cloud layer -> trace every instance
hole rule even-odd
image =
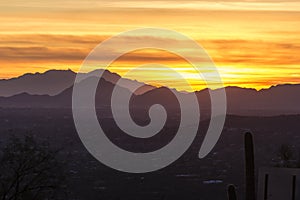
[[[17,76],[27,72],[40,72],[53,68],[78,70],[83,60],[94,47],[102,41],[120,32],[143,27],[159,27],[171,29],[182,33],[195,40],[205,48],[216,63],[224,80],[226,85],[234,85],[257,88],[258,89],[281,83],[298,83],[300,75],[300,2],[296,0],[281,1],[277,0],[260,0],[186,1],[160,0],[150,1],[118,0],[106,1],[92,0],[88,1],[82,0],[55,0],[51,1],[37,0],[12,0],[0,2],[0,78],[7,78]],[[184,74],[195,87],[200,89],[204,84],[189,68],[189,64],[175,56],[164,52],[143,51],[130,54],[123,57],[112,66],[113,70],[122,73],[135,65],[149,62],[169,65]],[[140,73],[132,78],[140,80],[147,79],[147,74],[155,74],[157,84],[172,84],[162,71],[159,77],[156,69],[150,67],[144,73]],[[127,44],[137,43],[152,36],[146,33],[146,34],[126,39]],[[174,43],[183,42],[163,35],[159,42],[167,42],[171,47]],[[118,43],[107,50],[107,54],[118,52]],[[176,87],[181,84],[173,82]]]

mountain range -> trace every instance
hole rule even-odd
[[[8,97],[19,94],[23,93],[27,93],[31,95],[48,95],[52,96],[57,95],[73,85],[77,74],[71,70],[50,70],[43,73],[28,73],[16,78],[8,79],[4,79],[0,80],[0,97]],[[141,94],[145,92],[155,88],[155,87],[133,80],[122,78],[123,82],[127,89],[136,93],[137,94]],[[77,75],[82,79],[85,79],[85,77],[97,76],[101,72],[103,73],[103,77],[105,80],[114,84],[118,84],[117,83],[121,77],[117,74],[111,72],[107,70],[103,70],[99,69],[85,74],[83,73]],[[136,87],[140,87],[136,92],[132,89]]]
[[[44,73],[26,74],[20,77],[6,80],[0,80],[0,107],[5,108],[70,108],[72,104],[72,91],[76,73],[70,70],[63,71],[61,70],[52,70]],[[227,105],[227,110],[228,114],[243,115],[255,115],[259,116],[264,115],[300,114],[300,84],[291,85],[290,83],[283,85],[273,86],[268,89],[259,90],[236,87],[226,87]],[[191,93],[183,93],[164,87],[156,88],[156,87],[128,79],[124,79],[118,74],[105,70],[99,83],[96,95],[96,107],[109,107],[111,94],[115,87],[119,87],[122,92],[129,93],[135,92],[130,99],[133,106],[142,108],[151,106],[153,104],[159,103],[171,110],[178,109],[179,104],[175,96],[172,92],[182,95],[188,98]],[[198,99],[201,110],[205,110],[209,112],[210,108],[209,88],[195,92]],[[80,74],[82,82],[92,81],[99,71],[94,71],[87,74]],[[121,86],[115,84],[122,78],[124,84]],[[141,87],[136,91],[132,91],[136,86]]]

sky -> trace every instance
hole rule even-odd
[[[112,0],[108,1],[98,0],[14,0],[8,1],[0,0],[0,79],[6,79],[19,76],[25,73],[43,72],[52,69],[71,69],[78,72],[82,63],[91,50],[104,40],[121,32],[144,27],[156,27],[174,30],[186,35],[199,43],[208,53],[216,65],[225,86],[235,86],[259,89],[267,88],[273,85],[290,83],[295,84],[300,82],[300,0],[226,0],[220,1],[208,0],[204,1],[174,0]],[[192,86],[193,90],[199,90],[206,87],[205,82],[191,70],[191,65],[181,58],[165,51],[155,51],[144,50],[128,53],[109,66],[109,70],[125,75],[128,70],[140,65],[147,65],[143,69],[131,74],[127,77],[156,85],[164,85],[182,90],[180,81],[176,81],[173,75],[154,63],[170,67],[182,75]],[[145,35],[133,36],[126,41],[128,43],[141,41],[145,37],[152,37],[145,32]],[[163,42],[169,42],[171,47],[178,40],[162,36]],[[118,51],[118,44],[112,46],[108,53]]]

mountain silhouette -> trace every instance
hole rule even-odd
[[[268,89],[264,89],[259,91],[252,89],[247,89],[235,87],[226,87],[228,111],[230,113],[238,113],[244,112],[244,114],[251,113],[256,112],[254,113],[262,112],[271,114],[273,112],[280,114],[296,114],[300,113],[300,84],[294,85],[287,84],[283,85],[274,86]]]
[[[48,95],[52,96],[57,95],[73,85],[77,74],[70,70],[50,70],[43,73],[38,73],[30,74],[32,73],[25,74],[19,77],[5,80],[0,80],[0,96],[4,97],[8,97],[13,96],[18,94],[27,93],[33,95]],[[122,78],[124,85],[123,86],[136,94],[141,94],[146,92],[155,88],[155,87],[136,81]],[[103,78],[107,81],[116,84],[122,77],[117,74],[111,72],[107,70],[97,70],[84,74],[83,73],[79,74],[80,79],[85,79],[86,77],[97,76],[101,71],[103,74]],[[140,87],[136,92],[132,89],[136,87]]]
[[[0,80],[0,96],[7,97],[12,96],[17,94],[26,93],[34,95],[56,95],[60,93],[64,90],[72,85],[76,76],[76,73],[70,70],[51,70],[44,73],[38,73],[30,74],[32,73],[25,74],[19,77],[5,80]]]
[[[293,114],[300,114],[300,84],[291,85],[291,84],[272,86],[268,89],[257,90],[230,86],[225,88],[227,99],[227,113],[238,115],[270,115]],[[154,104],[161,104],[167,109],[172,110],[177,113],[180,109],[176,95],[188,98],[191,93],[184,92],[184,93],[165,87],[156,88],[139,82],[126,79],[123,82],[123,88],[115,84],[122,78],[118,74],[112,73],[108,71],[104,71],[104,76],[100,79],[95,99],[97,108],[106,108],[110,106],[111,100],[111,93],[115,87],[119,87],[121,92],[125,94],[132,93],[132,89],[138,85],[142,87],[141,93],[133,93],[130,102],[130,106],[137,108],[147,109]],[[16,79],[7,80],[8,82],[12,81],[16,84],[23,82],[24,84],[19,87],[19,92],[22,86],[24,90],[20,93],[9,97],[0,97],[0,107],[7,108],[71,108],[72,104],[72,97],[73,83],[56,95],[47,94],[31,94],[41,92],[42,89],[47,90],[46,85],[51,83],[45,84],[57,73],[69,77],[73,76],[73,81],[77,73],[70,71],[49,71],[43,74],[28,74]],[[210,112],[211,103],[209,94],[210,88],[195,92],[197,97],[201,111]],[[80,84],[96,79],[97,71],[94,71],[95,76],[92,74],[80,74],[81,81]],[[32,88],[25,84],[28,79],[46,83],[42,86]],[[58,85],[60,84],[53,83],[55,87],[50,86],[52,94],[62,89]],[[65,81],[64,85],[65,87],[71,82]],[[2,80],[0,84],[3,88]],[[6,92],[1,91],[3,95]],[[15,88],[14,92],[18,91]]]
[[[110,70],[105,70],[100,69],[84,74],[85,73],[78,74],[78,78],[82,80],[86,78],[87,77],[98,77],[101,72],[102,74],[103,79],[115,85],[118,85],[118,82],[121,78],[122,80],[122,86],[120,87],[126,88],[132,92],[133,92],[136,94],[142,94],[155,88],[154,86],[148,85],[144,83],[129,79],[121,77],[119,74],[108,71]],[[138,88],[136,91],[135,88]]]
[[[46,95],[32,95],[27,93],[23,93],[19,94],[9,97],[0,97],[0,107],[7,108],[70,108],[72,105],[72,99],[73,85],[59,94],[54,96]],[[132,93],[128,89],[117,86],[107,81],[103,77],[99,81],[95,98],[97,107],[103,107],[110,105],[110,101],[112,92],[115,87],[119,87],[119,90],[125,93]],[[83,85],[89,84],[89,82],[93,82],[97,77],[91,77],[85,79],[78,83],[78,87],[82,87],[80,86]]]

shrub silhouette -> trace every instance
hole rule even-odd
[[[234,185],[229,185],[228,188],[228,192],[227,190],[228,194],[228,199],[231,200],[237,200],[236,193]]]
[[[293,150],[291,146],[290,145],[282,144],[279,148],[277,154],[277,156],[279,160],[275,167],[279,167],[290,168],[297,167],[296,161],[294,164],[293,161],[295,159],[295,155]]]

